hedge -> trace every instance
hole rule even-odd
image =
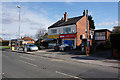
[[[120,34],[111,34],[110,36],[110,40],[112,48],[116,49],[120,48]]]

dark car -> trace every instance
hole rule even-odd
[[[72,50],[73,48],[73,47],[67,44],[58,44],[60,45],[56,45],[54,48],[54,50],[59,51],[57,50],[61,51]]]

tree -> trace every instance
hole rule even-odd
[[[120,34],[120,26],[115,26],[112,32],[115,34]]]
[[[89,28],[91,29],[95,29],[94,22],[94,20],[92,20],[92,16],[90,15],[88,16],[89,24]]]
[[[47,36],[48,34],[46,29],[41,29],[37,32],[36,37],[38,39],[43,39],[47,38]]]

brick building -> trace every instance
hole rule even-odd
[[[35,42],[34,39],[33,39],[29,37],[25,37],[20,40],[23,40],[23,44],[28,44],[26,43],[30,44],[33,44]]]
[[[2,38],[0,36],[0,42],[2,42]]]
[[[98,29],[100,30],[95,30],[94,33],[94,41],[98,44],[95,46],[99,46],[98,45],[106,43],[106,41],[110,41],[110,35],[112,32],[110,30],[106,29]]]
[[[90,34],[89,27],[89,21],[87,20],[87,16],[85,15],[87,15],[85,11],[85,9],[82,16],[81,16],[70,18],[68,18],[68,16],[67,12],[65,12],[64,17],[65,18],[63,18],[60,20],[59,20],[52,25],[48,27],[48,39],[52,39],[56,40],[56,44],[66,43],[73,46],[74,49],[82,43],[82,39],[86,39],[87,37],[87,32],[86,34],[87,27],[88,29],[88,39]],[[81,40],[80,38],[81,34],[83,36]],[[87,26],[88,24],[88,27]]]

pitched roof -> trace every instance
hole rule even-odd
[[[48,28],[48,29],[51,28],[63,26],[67,25],[76,24],[76,22],[82,18],[84,16],[79,16],[77,17],[69,18],[67,21],[61,20],[58,21],[49,27]]]
[[[23,38],[22,39],[22,40],[29,41],[30,40],[34,41],[35,40],[29,37],[25,37]]]

